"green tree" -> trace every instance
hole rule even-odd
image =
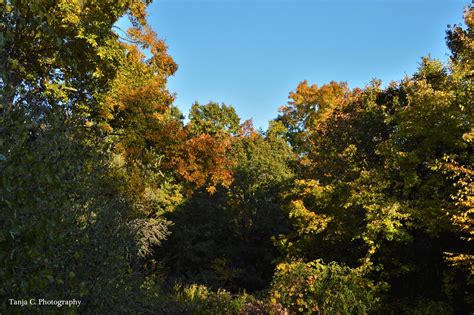
[[[390,287],[384,303],[384,310],[421,312],[435,309],[440,312],[462,312],[469,308],[472,298],[469,294],[469,278],[472,271],[472,252],[468,249],[472,227],[472,206],[470,189],[472,185],[472,145],[470,135],[472,131],[472,63],[469,58],[472,53],[472,7],[466,10],[466,30],[456,26],[447,31],[448,46],[453,50],[451,63],[445,65],[429,58],[423,58],[418,71],[412,76],[382,89],[380,83],[375,81],[363,90],[355,89],[346,94],[336,106],[315,108],[315,112],[306,110],[315,104],[319,89],[301,83],[288,106],[283,108],[279,120],[292,127],[292,118],[299,117],[301,129],[290,129],[289,140],[300,153],[301,177],[287,195],[286,211],[292,224],[291,231],[274,239],[287,260],[300,259],[311,261],[319,258],[345,264],[363,273],[366,278],[389,283]],[[304,135],[305,143],[299,140],[300,135]],[[315,118],[308,124],[310,114]],[[460,268],[452,269],[450,263]]]
[[[185,281],[202,283],[215,288],[223,287],[229,290],[238,291],[244,288],[250,291],[260,290],[268,287],[273,273],[274,265],[273,261],[278,253],[273,246],[271,237],[285,230],[286,224],[282,210],[280,194],[285,190],[288,182],[294,174],[289,166],[294,156],[285,140],[275,132],[270,132],[265,136],[256,132],[246,122],[236,136],[232,137],[232,147],[229,153],[233,162],[232,172],[234,181],[228,186],[220,186],[211,194],[203,190],[199,190],[179,208],[167,217],[176,224],[171,228],[172,234],[162,249],[166,266],[170,269],[171,275]]]
[[[240,129],[240,120],[233,107],[223,104],[220,105],[213,102],[203,105],[196,102],[192,106],[189,115],[189,122],[187,127],[190,132],[194,134],[206,134],[215,135],[221,133],[236,135]]]
[[[140,312],[147,305],[140,289],[143,278],[141,267],[143,258],[149,254],[149,248],[160,243],[167,234],[167,222],[149,215],[123,187],[117,167],[111,164],[112,148],[124,140],[114,138],[107,123],[111,120],[108,93],[114,90],[117,80],[122,80],[124,69],[130,69],[129,62],[138,49],[149,48],[152,54],[150,60],[135,59],[135,67],[148,74],[154,69],[159,69],[152,77],[164,79],[170,74],[174,64],[166,53],[162,42],[155,39],[145,20],[146,1],[4,1],[0,4],[1,20],[1,53],[0,70],[2,103],[0,122],[0,168],[2,175],[0,186],[1,227],[0,238],[0,283],[1,309],[8,312],[7,298],[27,296],[81,298],[84,303],[84,310]],[[127,13],[134,26],[127,37],[136,43],[125,45],[113,29],[114,22]],[[144,109],[147,104],[143,96],[135,99]],[[166,95],[163,82],[159,94]],[[131,125],[132,117],[122,125]],[[125,177],[131,177],[130,171]]]

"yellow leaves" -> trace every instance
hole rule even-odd
[[[147,23],[146,22],[147,12],[146,11],[147,5],[145,1],[131,1],[130,4],[130,11],[132,16],[137,19],[139,23],[143,25]]]
[[[462,138],[465,142],[470,143],[474,143],[474,128],[472,129],[468,132],[463,134]]]
[[[44,92],[45,96],[61,101],[66,102],[68,98],[69,90],[64,84],[58,83],[53,82],[45,80],[45,90]]]
[[[333,218],[325,215],[319,215],[307,209],[304,205],[303,201],[299,200],[293,200],[290,204],[289,218],[294,222],[294,226],[297,231],[299,235],[316,234],[321,232],[326,229],[326,228]]]
[[[446,175],[449,179],[453,180],[453,184],[455,191],[451,196],[453,203],[448,214],[455,229],[461,234],[460,238],[465,241],[470,242],[474,241],[474,179],[473,181],[474,170],[469,166],[460,164],[454,156],[444,155],[442,159],[437,160],[432,169],[435,171],[440,171]],[[470,254],[461,253],[455,254],[451,253],[447,260],[454,265],[470,264],[474,264],[474,261]]]
[[[382,237],[389,241],[396,239],[399,240],[406,239],[408,236],[404,228],[404,222],[410,219],[410,215],[406,213],[398,202],[389,203],[386,201],[381,204],[373,203],[366,206],[366,229],[363,234],[362,238],[368,246],[366,260],[363,265],[370,263],[370,258],[378,251],[380,244],[380,238]]]
[[[109,51],[103,47],[98,47],[97,50],[97,55],[100,59],[104,60],[108,59],[109,55]],[[93,43],[93,47],[95,47],[97,46],[97,42],[94,41]]]
[[[291,264],[289,263],[280,263],[276,266],[276,270],[278,271],[285,272],[290,270],[291,266]]]
[[[313,180],[295,180],[295,186],[296,184],[298,190],[303,194],[307,195],[308,194],[318,195],[324,191],[324,187],[317,182],[319,181]]]
[[[445,108],[449,106],[452,102],[455,96],[453,92],[451,91],[436,90],[424,79],[420,79],[422,80],[411,81],[407,83],[407,88],[409,89],[408,100],[410,105],[416,107],[422,108],[429,112],[434,109],[441,108]],[[407,106],[405,110],[409,110],[412,108]]]
[[[452,220],[454,224],[458,226],[459,230],[463,232],[466,232],[468,236],[463,238],[467,240],[467,241],[471,241],[474,240],[474,199],[472,195],[471,195],[466,205],[470,206],[471,208],[456,215],[453,215]]]
[[[349,314],[358,313],[357,308],[351,308],[356,304],[367,306],[373,302],[374,294],[377,288],[371,281],[367,281],[359,270],[346,267],[333,262],[325,265],[320,259],[308,262],[296,261],[278,264],[272,286],[272,301],[281,303],[293,311],[298,313],[313,314],[337,314],[342,310],[340,305],[345,305],[344,311]]]
[[[329,194],[333,191],[334,187],[331,185],[323,185],[315,180],[308,179],[304,180],[295,180],[295,187],[292,193],[299,196],[299,198],[306,198],[315,199],[319,201],[326,200]]]
[[[85,37],[87,43],[93,47],[98,47],[97,38],[97,36],[95,35],[87,35],[89,36]],[[102,50],[99,50],[97,54],[99,57],[104,55],[104,50],[102,46]]]
[[[56,14],[60,17],[64,27],[68,27],[71,25],[76,25],[80,23],[80,14],[82,7],[80,1],[60,0],[57,5],[57,9]]]
[[[100,129],[106,132],[112,132],[113,130],[113,128],[107,123],[101,122],[103,123],[99,123],[98,125]]]
[[[450,265],[454,266],[463,267],[467,267],[469,270],[471,275],[474,275],[474,255],[461,253],[461,254],[457,253],[447,252],[445,252],[445,258],[448,262]]]
[[[293,101],[289,103],[297,107],[306,106],[310,104],[319,105],[313,108],[317,110],[328,107],[336,106],[341,101],[343,97],[346,97],[349,91],[347,83],[343,82],[338,83],[333,81],[318,88],[316,84],[309,86],[308,82],[305,80],[298,85],[295,92],[290,92],[289,97]]]
[[[299,107],[303,105],[308,104],[316,103],[318,98],[319,92],[318,85],[314,84],[310,86],[306,80],[302,81],[304,82],[299,83],[297,87],[295,92],[289,92],[289,98],[293,100],[289,104]]]
[[[281,296],[280,292],[276,291],[275,292],[274,290],[273,295],[276,303],[276,299],[277,301]]]
[[[350,94],[346,83],[333,81],[318,88],[318,86],[314,84],[310,86],[308,85],[307,81],[302,81],[297,87],[295,92],[290,92],[289,97],[291,100],[288,105],[280,108],[280,111],[289,118],[288,120],[293,123],[297,123],[297,120],[301,120],[305,124],[306,128],[311,128],[315,126],[319,120],[325,121],[329,116],[332,110],[341,105],[347,100]]]
[[[101,69],[97,68],[92,74],[92,77],[98,79],[103,77],[103,73],[102,73]]]
[[[357,152],[357,146],[353,144],[351,144],[345,148],[341,154],[344,159],[348,161],[352,161]]]

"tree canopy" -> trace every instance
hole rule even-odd
[[[386,85],[375,79],[364,87],[350,89],[346,82],[331,82],[318,86],[302,80],[266,130],[255,130],[250,119],[242,122],[235,109],[226,103],[193,104],[187,119],[174,104],[176,95],[167,89],[167,81],[178,69],[166,46],[148,24],[146,10],[151,1],[133,0],[43,0],[33,1],[7,0],[0,3],[0,312],[64,312],[54,306],[27,305],[21,310],[11,299],[81,299],[81,307],[66,312],[153,314],[433,314],[463,314],[473,311],[473,193],[474,9],[466,7],[463,24],[448,27],[445,39],[451,55],[446,63],[424,56],[415,74]],[[129,30],[119,30],[116,22],[125,16],[131,21]]]

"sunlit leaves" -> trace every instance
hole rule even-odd
[[[369,280],[363,277],[356,271],[333,262],[325,265],[320,259],[306,263],[299,261],[284,263],[278,265],[272,285],[272,297],[275,302],[280,302],[291,310],[298,313],[324,314],[329,313],[352,314],[365,314],[369,313],[375,309],[380,301],[376,296],[377,291],[381,289]]]

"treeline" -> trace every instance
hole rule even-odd
[[[473,191],[474,9],[466,7],[463,25],[449,26],[445,38],[451,54],[447,64],[424,57],[416,73],[384,88],[376,79],[363,88],[349,89],[346,83],[331,82],[320,87],[301,82],[266,131],[253,129],[251,121],[242,122],[232,107],[215,103],[193,105],[187,120],[173,104],[175,95],[166,89],[167,78],[175,73],[177,65],[167,53],[167,47],[147,24],[146,8],[150,1],[133,0],[39,1],[6,0],[1,2],[0,43],[0,311],[5,313],[44,312],[203,314],[400,314],[467,314],[473,310]],[[81,308],[12,306],[8,299],[81,299]],[[114,25],[122,16],[128,16],[132,27],[125,32]]]

